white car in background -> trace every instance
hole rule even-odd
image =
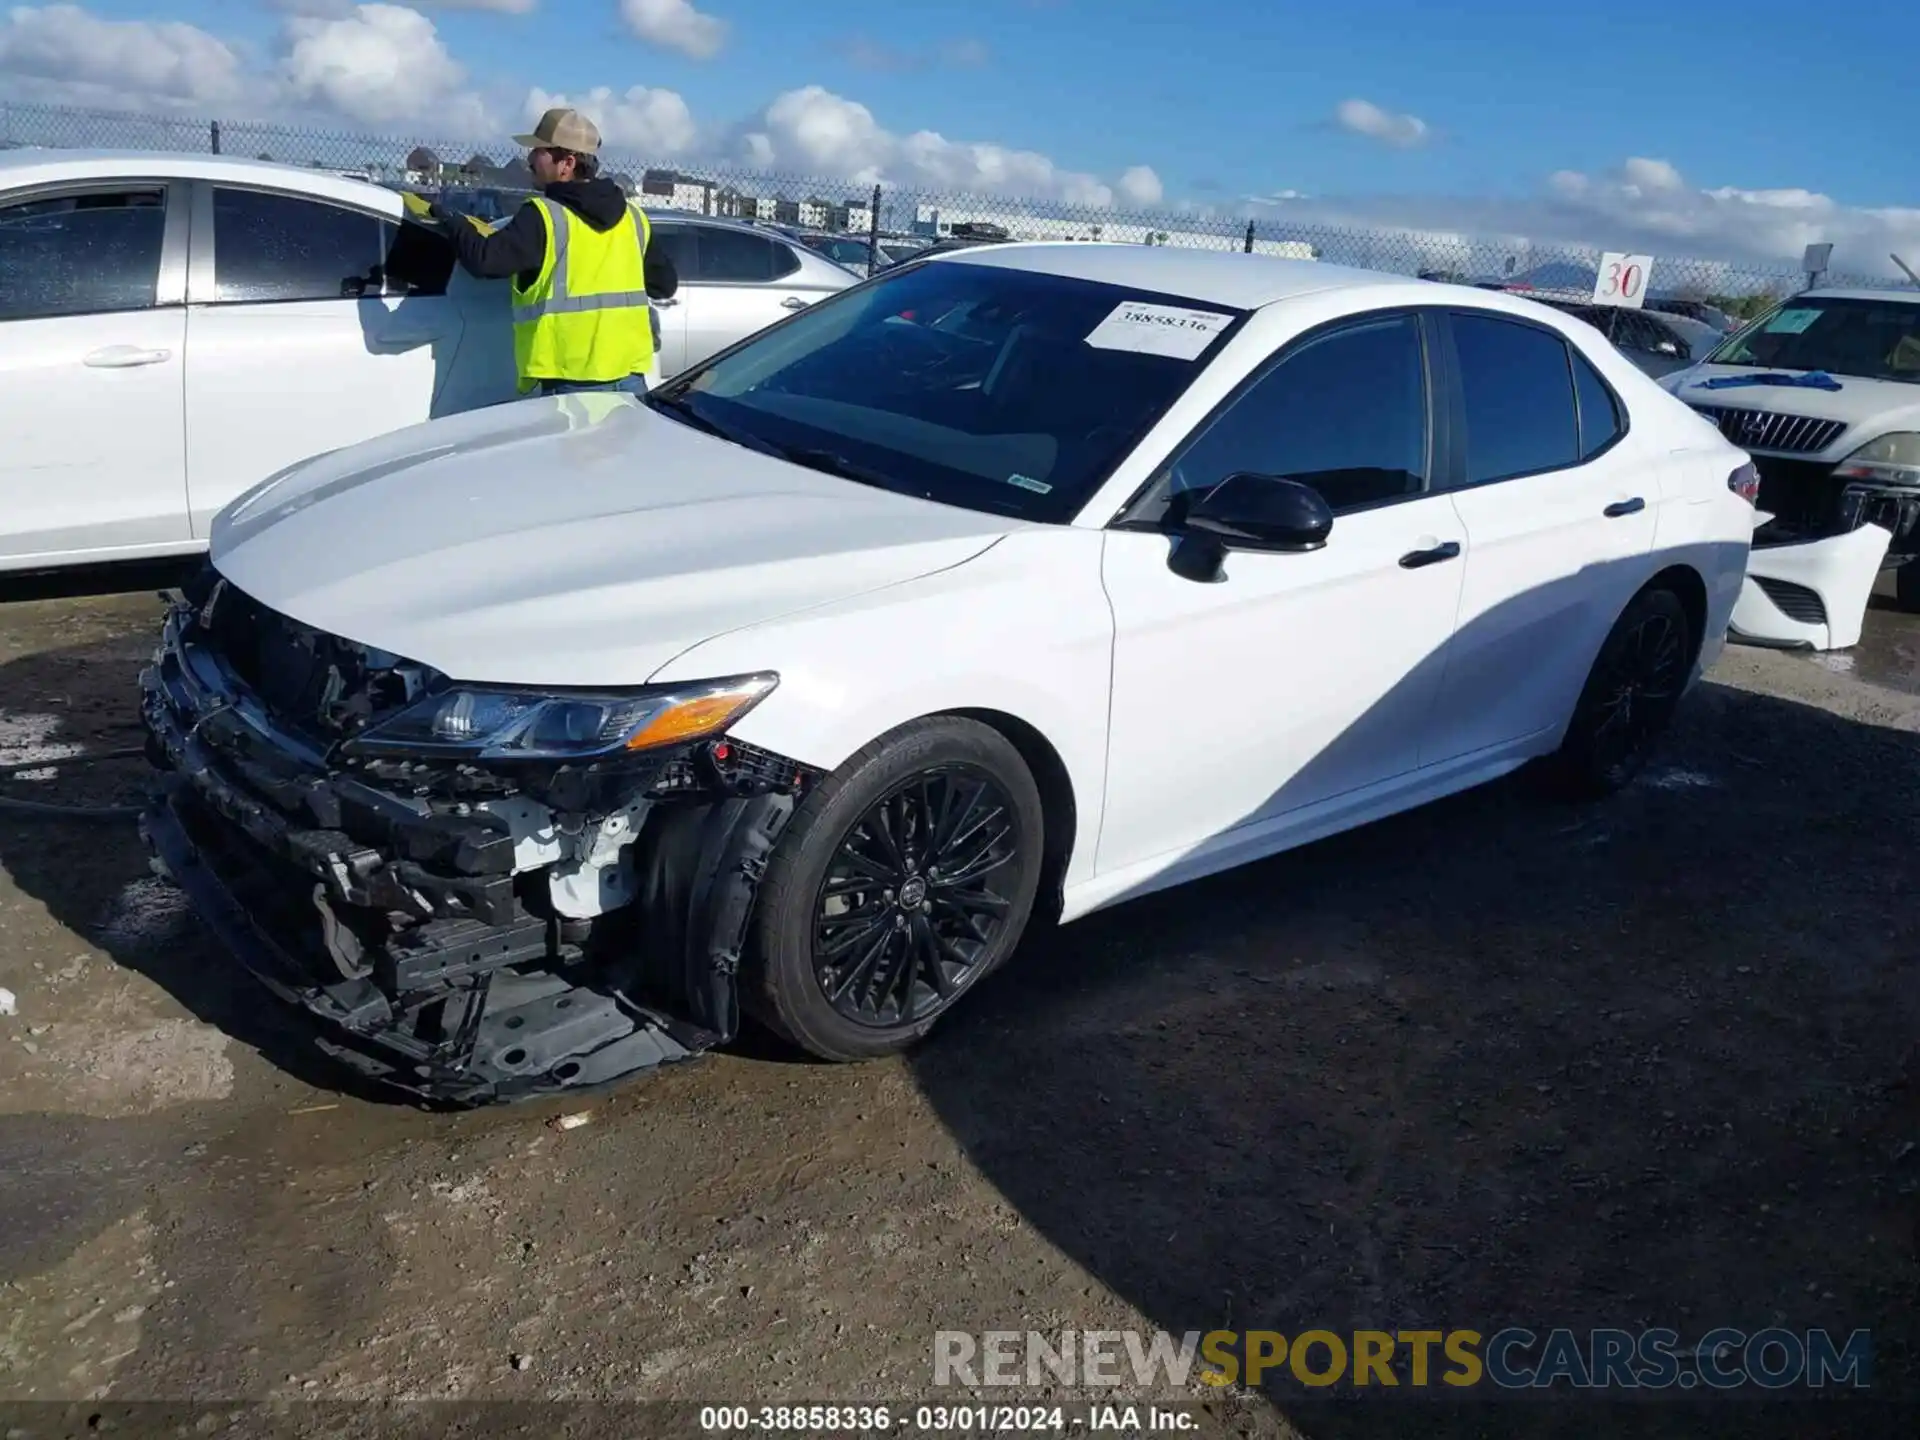
[[[600,1083],[725,1043],[745,1011],[820,1058],[853,1061],[909,1047],[1010,955],[1036,909],[1069,920],[1485,783],[1541,756],[1585,793],[1614,791],[1638,773],[1692,681],[1719,654],[1753,529],[1748,459],[1587,328],[1527,300],[1305,261],[1130,244],[982,244],[881,273],[638,398],[575,394],[451,418],[325,456],[259,487],[220,516],[207,569],[171,615],[142,700],[163,790],[144,822],[158,859],[255,974],[317,1018],[332,1052],[403,1089],[468,1104]]]
[[[0,452],[0,572],[191,554],[205,549],[213,516],[243,491],[298,461],[420,422],[516,398],[506,283],[468,277],[433,230],[403,223],[400,194],[387,187],[322,171],[214,155],[21,149],[0,154],[0,407],[8,442]],[[779,238],[663,217],[655,232],[682,265],[683,289],[663,307],[660,379],[856,279]]]

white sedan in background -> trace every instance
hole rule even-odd
[[[568,396],[451,418],[322,457],[254,491],[219,517],[207,571],[172,615],[143,700],[166,791],[145,822],[159,859],[255,973],[321,1020],[333,1052],[405,1089],[469,1103],[605,1082],[731,1039],[743,1009],[816,1056],[848,1062],[912,1045],[1012,952],[1036,909],[1069,920],[1476,786],[1543,756],[1582,792],[1607,793],[1637,774],[1694,678],[1719,654],[1748,553],[1756,477],[1747,457],[1590,330],[1526,299],[1308,262],[1137,245],[980,245],[887,272],[784,321],[650,394]]]
[[[0,154],[0,412],[9,442],[0,451],[0,572],[191,554],[205,549],[213,515],[242,492],[297,461],[410,425],[516,398],[506,283],[468,277],[433,230],[406,224],[396,190],[322,171],[222,156],[22,149]],[[659,379],[856,280],[779,238],[672,221],[655,230],[682,268],[683,288],[663,309]]]

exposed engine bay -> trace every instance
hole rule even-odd
[[[371,751],[361,742],[450,688],[444,675],[309,628],[254,601],[207,568],[175,605],[141,689],[149,751],[161,784],[141,826],[160,868],[189,893],[198,911],[258,979],[320,1021],[318,1044],[362,1075],[426,1101],[470,1106],[593,1087],[702,1053],[738,1033],[735,978],[761,873],[798,797],[819,775],[805,766],[722,736],[584,759],[475,759]]]

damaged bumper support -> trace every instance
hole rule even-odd
[[[239,617],[253,635],[243,664],[226,654],[202,608],[190,599],[168,616],[161,646],[143,678],[143,716],[160,782],[141,829],[156,860],[249,972],[312,1019],[318,1046],[362,1075],[424,1101],[468,1106],[599,1087],[728,1042],[738,1030],[735,975],[763,865],[811,771],[751,747],[715,739],[595,764],[502,768],[440,762],[343,760],[339,735],[277,696],[352,694],[384,662],[265,611]]]
[[[1731,617],[1730,638],[1753,645],[1819,651],[1848,649],[1860,642],[1868,602],[1881,573],[1900,568],[1920,557],[1920,491],[1910,486],[1842,476],[1828,463],[1761,455],[1754,458],[1761,475],[1760,508],[1742,594]]]
[[[1751,551],[1742,590],[1731,617],[1730,635],[1749,644],[1820,651],[1846,649],[1860,642],[1866,610],[1893,536],[1878,524],[1865,524],[1854,530],[1824,538],[1760,546]]]

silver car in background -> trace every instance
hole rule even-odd
[[[674,298],[655,302],[661,323],[659,375],[667,378],[824,297],[858,283],[862,277],[784,235],[762,227],[671,210],[647,210],[655,246],[661,247],[673,262],[681,282]]]

